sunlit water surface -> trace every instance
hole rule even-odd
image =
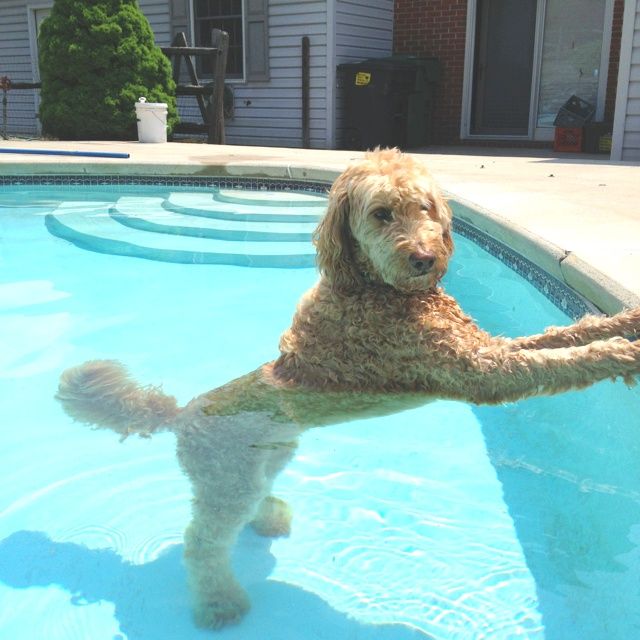
[[[603,383],[585,391],[488,408],[441,400],[394,416],[347,423],[306,432],[293,461],[277,480],[274,492],[289,502],[295,511],[292,536],[271,542],[245,530],[233,556],[237,572],[253,603],[242,624],[217,633],[217,637],[249,640],[344,640],[484,639],[610,640],[640,638],[640,395],[622,384]],[[48,232],[44,216],[64,222],[70,208],[91,220],[93,232],[114,228],[110,207],[139,211],[150,202],[145,224],[175,223],[178,205],[164,219],[158,203],[198,201],[202,193],[133,188],[88,195],[80,202],[76,191],[6,188],[0,191],[0,509],[0,637],[15,640],[175,640],[216,637],[193,626],[182,558],[182,533],[190,517],[190,487],[177,465],[172,434],[119,442],[116,434],[73,424],[53,399],[60,371],[87,359],[113,358],[125,361],[138,381],[160,384],[182,402],[251,370],[277,355],[278,338],[289,323],[299,296],[317,280],[314,268],[267,268],[158,261],[87,251]],[[472,243],[460,237],[444,286],[486,330],[510,336],[539,332],[550,324],[567,324],[569,319],[528,283]],[[313,254],[305,239],[265,244],[265,253]],[[151,251],[175,250],[176,236],[157,233]],[[154,230],[121,226],[127,244]],[[284,231],[309,234],[304,219],[299,230],[282,223]],[[317,201],[293,211],[319,212]]]

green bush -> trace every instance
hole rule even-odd
[[[137,0],[55,0],[50,16],[43,22],[39,38],[41,89],[40,117],[44,134],[61,139],[133,139],[137,138],[135,102],[144,95],[148,102],[167,102],[169,132],[177,120],[175,91],[170,62],[155,44],[152,30],[146,18],[139,9]]]

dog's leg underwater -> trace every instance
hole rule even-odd
[[[248,412],[213,417],[194,410],[190,415],[190,419],[177,433],[177,450],[179,462],[190,480],[193,488],[192,519],[186,531],[184,556],[194,601],[194,615],[197,625],[206,628],[219,628],[239,621],[250,607],[248,596],[235,577],[231,564],[231,552],[243,527],[250,523],[258,534],[271,536],[288,535],[291,515],[286,503],[270,495],[275,476],[288,462],[295,452],[296,442],[290,438],[269,440],[269,434],[279,434],[284,425],[272,422],[265,414]]]

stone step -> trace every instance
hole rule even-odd
[[[109,213],[121,224],[145,231],[234,241],[301,242],[310,242],[312,233],[316,226],[317,222],[255,222],[239,220],[223,219],[187,215],[163,208],[164,199],[160,197],[121,197]]]
[[[264,205],[257,203],[233,203],[217,201],[211,192],[173,192],[163,205],[167,210],[188,215],[239,221],[256,222],[300,222],[317,223],[325,212],[326,206],[313,205],[290,208],[272,204]]]
[[[273,191],[238,189],[219,189],[213,193],[213,197],[216,201],[221,202],[241,204],[250,204],[264,206],[275,206],[279,208],[289,208],[316,207],[322,210],[326,209],[327,203],[327,197],[321,194],[317,194],[288,191],[285,192]]]
[[[315,253],[310,242],[279,242],[228,240],[153,232],[124,225],[112,216],[113,203],[71,203],[62,203],[52,214],[45,215],[45,224],[52,234],[85,249],[103,253],[170,262],[204,264],[220,264],[257,267],[282,268],[312,267],[315,263]]]

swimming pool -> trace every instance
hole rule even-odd
[[[137,380],[162,385],[181,402],[247,372],[276,355],[279,335],[288,325],[298,298],[316,279],[308,235],[323,207],[321,192],[305,193],[270,193],[281,185],[222,183],[220,191],[181,181],[164,185],[112,184],[3,187],[0,191],[0,336],[0,404],[2,411],[0,462],[5,472],[0,491],[0,637],[180,639],[214,637],[193,627],[181,558],[183,530],[189,519],[190,489],[176,462],[172,435],[118,442],[116,435],[73,424],[53,400],[60,370],[89,358],[116,358],[128,364]],[[253,608],[241,624],[218,633],[222,638],[385,638],[541,638],[566,640],[633,637],[639,633],[640,439],[637,430],[640,395],[621,384],[603,383],[584,391],[489,408],[442,400],[402,414],[309,431],[274,489],[294,507],[293,534],[272,542],[245,531],[235,554],[237,572],[251,596]],[[456,252],[444,285],[487,330],[512,336],[538,332],[550,324],[566,324],[570,319],[540,291],[485,250],[501,255],[574,314],[584,310],[576,300],[525,262],[472,229],[459,224]]]

